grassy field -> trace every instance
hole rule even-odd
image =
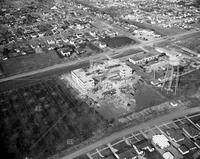
[[[133,44],[134,44],[137,42],[135,41],[134,40],[127,37],[116,37],[110,38],[112,37],[107,37],[103,39],[101,39],[101,41],[106,43],[108,47],[113,48],[117,48],[128,45]]]
[[[106,120],[111,121],[111,120],[116,119],[121,116],[130,112],[126,110],[122,107],[118,107],[118,108],[112,103],[111,103],[104,101],[106,102],[100,102],[101,107],[100,108],[96,108],[96,109]]]
[[[54,65],[54,64],[62,62],[63,60],[59,58],[57,54],[54,52],[50,52],[46,54],[45,53],[41,54],[32,54],[9,59],[5,61],[1,61],[1,64],[4,71],[6,75],[11,75],[26,72],[39,69],[39,68],[43,68],[49,66]]]
[[[4,143],[4,148],[8,155],[12,155],[12,158],[19,159],[23,158],[26,156],[31,156],[36,159],[45,158],[49,156],[78,144],[94,135],[95,132],[106,125],[106,121],[95,111],[86,104],[75,97],[76,95],[72,94],[71,88],[64,88],[63,84],[55,79],[53,79],[46,81],[42,81],[23,87],[0,93],[0,104],[2,105],[0,113],[1,123],[0,121],[1,132],[0,139],[1,143]]]
[[[140,84],[137,89],[136,96],[135,95],[136,101],[136,106],[137,104],[136,110],[137,112],[149,107],[150,107],[163,103],[166,99],[165,97],[160,94],[155,90],[149,86],[148,86],[144,84]]]
[[[178,42],[176,43],[179,45],[185,47],[198,53],[200,53],[200,35],[198,34],[194,35],[193,35],[189,37],[182,39]]]
[[[113,58],[121,58],[127,56],[133,55],[138,53],[142,51],[141,49],[131,49],[129,50],[124,52],[118,55],[113,56]]]
[[[162,35],[168,35],[169,36],[185,32],[186,31],[182,29],[177,27],[165,28],[162,27],[157,25],[145,23],[142,24],[145,26],[145,27],[155,31],[156,32]]]

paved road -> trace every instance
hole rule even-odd
[[[97,58],[104,57],[106,55],[108,55],[113,54],[111,55],[122,53],[125,51],[132,49],[135,49],[139,47],[143,47],[143,46],[151,44],[155,44],[159,42],[163,42],[167,39],[165,37],[155,40],[146,42],[139,44],[134,45],[132,46],[128,46],[118,49],[117,49],[113,52],[110,51],[99,54],[94,55],[89,57],[87,57],[70,62],[59,64],[58,64],[44,68],[33,71],[27,72],[28,73],[23,73],[7,77],[0,79],[0,83],[19,78],[23,78],[24,77],[33,75],[39,73],[41,73],[55,69],[57,69],[70,66],[73,65],[77,65],[81,63],[86,63],[90,60],[95,59],[99,59]],[[199,31],[194,30],[192,31],[191,31],[183,33],[168,37],[169,38],[178,38],[182,36],[191,34],[199,32]]]
[[[106,144],[115,140],[116,139],[123,137],[128,134],[130,134],[135,131],[138,130],[140,130],[144,128],[153,126],[158,125],[162,123],[166,122],[179,117],[184,116],[188,114],[200,112],[200,107],[196,107],[196,108],[187,109],[182,111],[178,111],[171,113],[170,114],[159,117],[148,122],[141,124],[140,125],[125,129],[119,132],[114,133],[110,136],[104,138],[99,141],[96,142],[81,149],[64,157],[61,157],[61,159],[72,159],[88,152],[102,145]]]

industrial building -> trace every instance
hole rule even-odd
[[[130,62],[134,64],[142,64],[149,61],[153,60],[159,57],[160,53],[159,54],[156,50],[155,52],[141,52],[130,58],[129,57],[129,62]]]

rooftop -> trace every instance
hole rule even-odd
[[[199,131],[196,127],[192,126],[194,125],[184,124],[182,127],[184,131],[189,137],[194,138],[198,136],[199,135]]]
[[[75,75],[76,73],[77,78],[78,76],[80,80],[81,79],[83,83],[85,83],[93,79],[92,78],[92,77],[88,75],[86,75],[86,72],[81,68],[79,69],[74,70],[72,71]]]
[[[170,152],[168,152],[170,151],[166,152],[163,154],[163,158],[166,159],[174,159],[174,155]]]
[[[189,153],[189,150],[187,146],[185,145],[181,145],[178,149],[182,154],[185,154]]]
[[[134,144],[139,150],[141,150],[147,147],[151,148],[152,146],[150,142],[146,139],[144,139]]]
[[[154,56],[158,55],[158,53],[156,52],[147,52],[149,53],[145,52],[141,52],[137,54],[136,54],[132,57],[131,58],[132,60],[137,61],[142,60],[142,59]]]
[[[165,137],[162,133],[161,135],[154,135],[152,138],[153,142],[157,145],[162,149],[166,148],[166,147],[170,146],[169,142],[167,141],[169,141],[166,136]]]
[[[186,138],[182,141],[178,142],[178,144],[182,145],[186,145],[189,150],[190,150],[196,149],[196,146],[190,139]]]
[[[166,132],[170,137],[170,138],[176,142],[180,141],[184,139],[184,136],[182,131],[183,130],[179,129],[172,128],[166,131]]]

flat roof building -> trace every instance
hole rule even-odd
[[[164,153],[163,156],[164,159],[174,159],[174,155],[170,152],[168,151]]]
[[[106,61],[102,64],[95,65],[89,68],[83,69],[82,68],[71,71],[71,75],[74,82],[81,88],[81,92],[84,93],[85,93],[95,87],[95,79],[100,82],[103,86],[103,89],[106,85],[113,84],[118,85],[120,86],[122,81],[127,78],[131,77],[133,75],[132,70],[132,68],[131,68],[124,63],[119,62],[121,61],[115,60],[108,60],[110,61]],[[112,89],[108,89],[104,91],[109,91]]]
[[[153,143],[157,145],[162,149],[166,148],[170,146],[169,141],[166,136],[165,137],[162,133],[161,135],[154,135],[152,138]]]
[[[129,57],[129,62],[133,63],[134,64],[142,64],[142,63],[150,61],[155,59],[159,57],[157,56],[161,55],[155,51],[156,52],[150,52],[146,53],[148,52],[143,52],[136,54],[134,55],[136,56],[134,56],[130,58]]]
[[[71,71],[72,78],[77,85],[78,83],[78,85],[82,90],[84,92],[88,91],[87,90],[92,88],[93,86],[94,88],[94,80],[91,75],[87,75],[85,71],[81,68],[82,69],[78,69]]]

